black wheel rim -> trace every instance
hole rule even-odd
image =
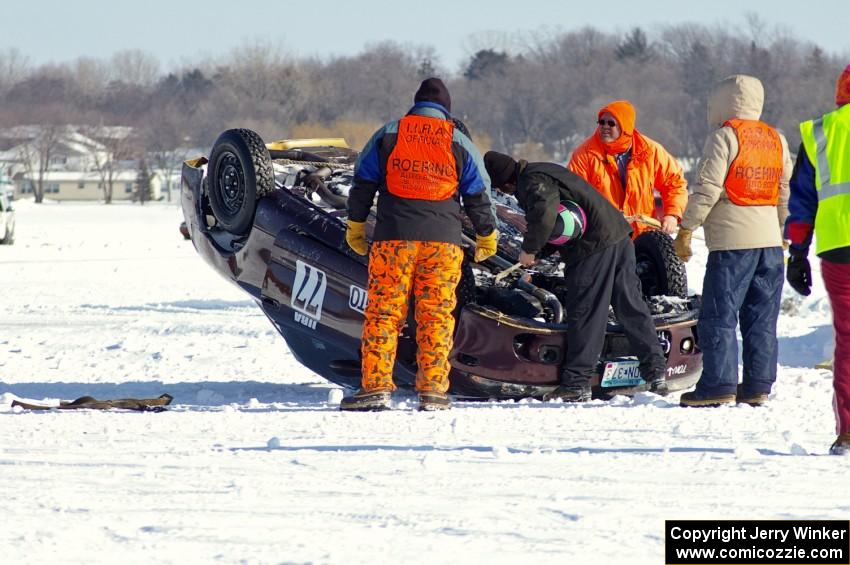
[[[234,215],[239,212],[243,205],[245,200],[245,188],[246,184],[243,170],[240,162],[236,155],[232,153],[228,153],[222,156],[218,170],[217,184],[220,188],[221,203],[227,214]]]

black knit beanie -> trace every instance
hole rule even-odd
[[[518,162],[508,155],[493,151],[489,151],[484,156],[484,164],[491,181],[492,188],[501,188],[508,182],[515,182],[516,171]]]
[[[448,90],[441,79],[434,77],[423,80],[414,96],[414,103],[426,101],[436,103],[442,105],[447,111],[451,112],[451,98]]]

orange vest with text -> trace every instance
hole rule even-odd
[[[732,127],[736,134],[739,148],[738,152],[729,169],[724,184],[729,200],[740,206],[775,206],[778,201],[780,182],[783,171],[783,155],[780,137],[775,129],[758,120],[731,119],[723,124]]]
[[[408,114],[399,121],[397,141],[387,160],[386,185],[389,192],[394,195],[403,198],[434,201],[446,200],[454,195],[458,186],[456,160],[452,150],[452,144],[454,124],[450,120]]]

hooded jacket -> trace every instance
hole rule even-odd
[[[706,245],[710,251],[749,249],[781,246],[783,226],[788,213],[789,181],[793,166],[785,137],[779,133],[782,150],[783,171],[780,180],[779,198],[776,206],[738,206],[729,199],[724,184],[728,172],[739,151],[738,137],[732,127],[722,125],[732,118],[758,120],[762,113],[764,98],[763,86],[757,78],[736,74],[721,81],[711,95],[708,103],[708,124],[715,128],[707,139],[685,214],[680,227],[691,230],[704,226]]]
[[[616,115],[623,133],[614,146],[625,137],[632,136],[631,156],[626,169],[626,184],[623,186],[614,152],[603,142],[597,131],[575,150],[568,164],[569,169],[583,178],[593,186],[626,216],[638,215],[655,216],[654,188],[660,192],[663,204],[663,214],[682,218],[688,199],[687,185],[680,164],[658,143],[633,128],[634,121]],[[652,227],[641,223],[633,223],[634,237]],[[619,109],[614,105],[626,105],[625,101],[618,101],[600,110],[600,115],[607,110],[613,113]]]

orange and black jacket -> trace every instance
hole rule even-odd
[[[385,125],[374,134],[362,151],[356,164],[354,183],[348,197],[348,218],[354,221],[365,221],[378,193],[377,214],[373,240],[434,241],[461,244],[462,206],[478,235],[489,235],[496,227],[495,216],[489,195],[490,182],[479,153],[469,138],[456,128],[452,128],[451,152],[456,170],[457,188],[447,199],[435,200],[400,197],[387,190],[387,161],[397,145],[400,119]],[[450,121],[449,113],[440,105],[432,102],[418,102],[407,115],[433,118],[436,123]]]
[[[515,197],[526,214],[527,228],[521,248],[527,253],[544,255],[557,249],[561,254],[562,260],[568,265],[575,263],[598,251],[602,250],[630,237],[633,230],[620,211],[616,208],[592,186],[576,174],[559,165],[551,163],[527,163],[521,161]],[[587,224],[581,238],[558,247],[546,246],[555,226],[558,203],[569,200],[578,204],[586,214]]]

